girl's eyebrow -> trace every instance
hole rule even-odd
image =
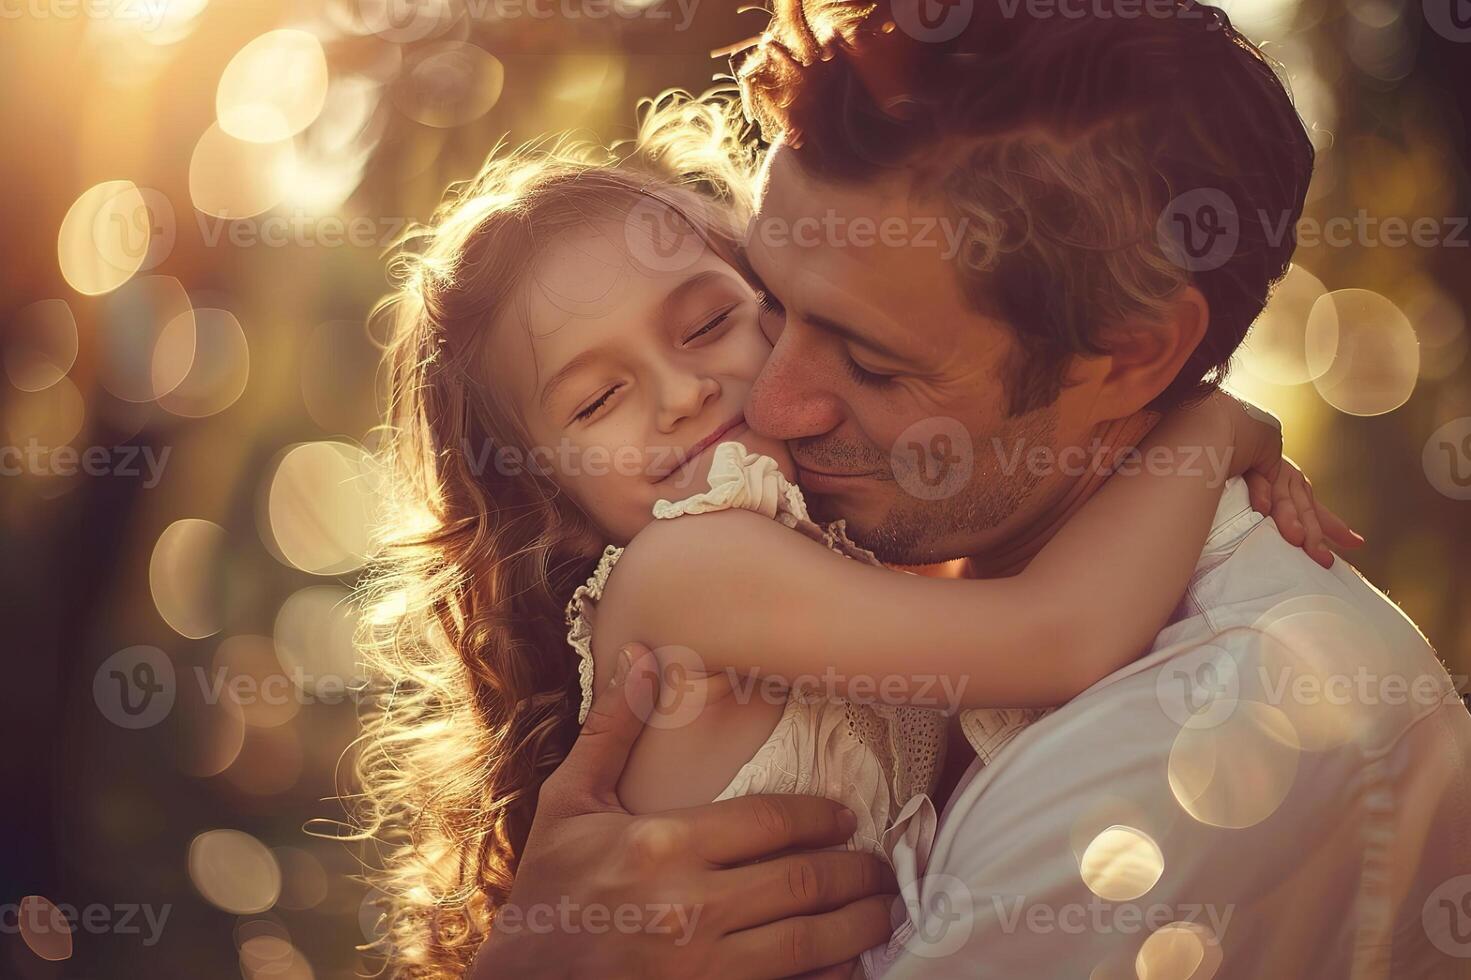
[[[667,323],[677,308],[679,302],[704,285],[713,281],[726,281],[728,277],[724,272],[717,270],[706,270],[690,276],[673,288],[660,303],[658,313],[659,322]]]
[[[593,348],[581,352],[569,360],[565,365],[549,378],[542,388],[539,403],[545,411],[554,389],[564,382],[571,376],[589,364],[597,360],[602,354],[602,348]]]

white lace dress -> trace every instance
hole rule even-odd
[[[848,847],[887,855],[884,833],[895,826],[905,805],[928,797],[941,767],[946,721],[940,712],[923,708],[857,704],[823,698],[812,692],[792,691],[772,732],[750,760],[743,765],[716,799],[764,793],[819,795],[842,803],[856,814],[860,823]],[[745,509],[767,516],[849,558],[876,565],[881,564],[872,553],[848,540],[842,520],[821,527],[810,519],[800,489],[785,479],[772,458],[748,452],[739,442],[724,442],[715,449],[709,477],[711,489],[676,502],[660,500],[653,509],[655,519],[669,519],[730,509]],[[592,612],[623,549],[609,545],[589,582],[577,589],[567,608],[568,641],[580,658],[582,700],[579,721],[585,720],[593,695]]]

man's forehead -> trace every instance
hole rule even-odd
[[[762,163],[756,187],[755,208],[758,220],[764,214],[794,216],[831,212],[851,217],[861,216],[877,220],[904,214],[915,204],[915,173],[907,168],[895,168],[890,172],[873,179],[843,182],[825,179],[808,171],[801,162],[800,152],[779,140],[771,146]]]

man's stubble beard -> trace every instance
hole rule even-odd
[[[931,501],[907,493],[895,475],[893,461],[884,453],[880,481],[896,495],[887,513],[871,528],[855,527],[850,516],[847,529],[850,538],[887,564],[922,565],[970,557],[975,537],[1005,524],[1024,507],[1046,475],[1027,464],[1027,454],[1036,447],[1054,447],[1059,418],[1055,406],[1047,406],[1023,415],[1004,419],[994,431],[972,435],[973,468],[969,480],[952,495]],[[840,465],[870,458],[873,449],[832,443],[812,447],[806,458]],[[829,498],[814,496],[809,502],[813,518],[823,523],[847,516],[835,511]]]

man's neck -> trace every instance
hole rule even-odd
[[[1051,492],[1052,499],[1034,518],[996,545],[966,559],[962,575],[971,578],[994,578],[1011,576],[1020,572],[1047,543],[1107,481],[1115,470],[1123,453],[1136,447],[1160,419],[1158,413],[1143,411],[1127,417],[1100,424],[1094,431],[1086,448],[1089,452],[1089,464],[1081,475],[1069,478]]]

